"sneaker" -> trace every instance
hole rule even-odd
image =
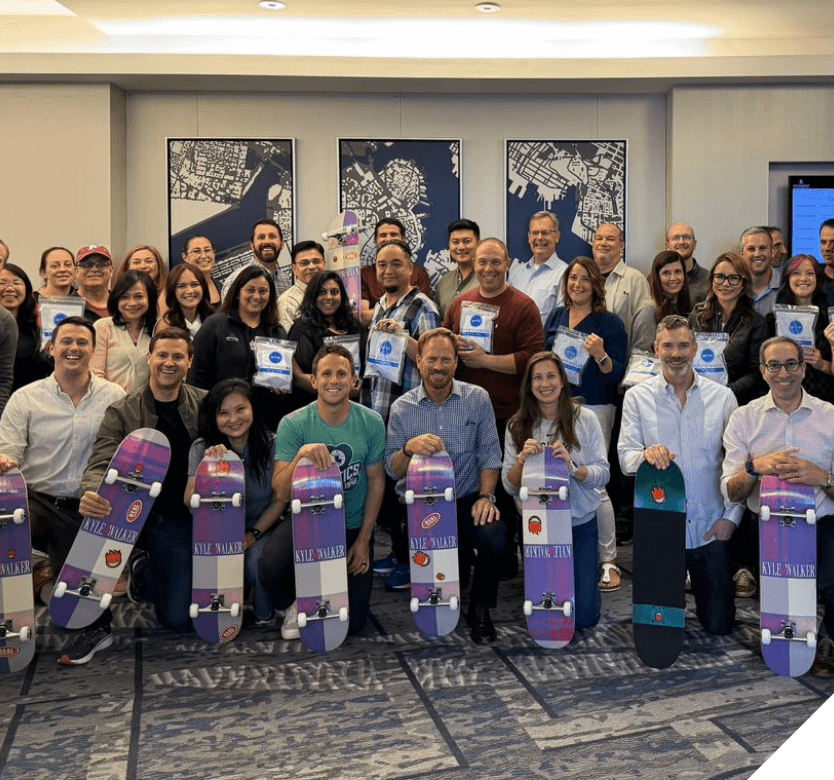
[[[754,576],[747,568],[742,568],[737,571],[733,577],[736,597],[745,598],[751,598],[757,593],[757,584]]]
[[[829,678],[834,677],[834,642],[825,634],[818,635],[818,641],[815,658],[814,662],[810,670],[811,675],[822,678]]]
[[[479,644],[495,642],[497,636],[497,632],[492,621],[489,608],[488,607],[470,604],[467,616],[467,621],[470,627],[470,636],[473,642]]]
[[[294,640],[300,638],[300,632],[298,624],[298,615],[297,602],[294,602],[286,613],[281,628],[281,635],[284,640]]]
[[[386,591],[404,590],[410,587],[410,570],[409,566],[402,564],[397,564],[386,579],[384,585]]]
[[[149,557],[147,552],[140,548],[134,548],[127,565],[126,569],[128,581],[127,584],[127,595],[129,600],[135,604],[141,604],[146,601],[145,588],[145,572],[149,564]]]
[[[396,556],[392,552],[389,555],[381,559],[375,560],[373,564],[373,573],[377,575],[388,575],[394,570],[398,563]]]
[[[76,634],[67,650],[59,659],[59,663],[63,665],[83,665],[89,663],[97,652],[110,647],[114,643],[110,626],[94,626],[81,630]]]

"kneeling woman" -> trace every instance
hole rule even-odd
[[[197,467],[206,453],[217,458],[228,450],[235,452],[243,462],[245,477],[245,582],[253,589],[254,623],[256,627],[269,625],[273,619],[273,609],[270,597],[258,578],[258,565],[260,556],[268,537],[284,506],[274,496],[271,485],[272,467],[274,460],[274,437],[268,433],[253,398],[253,389],[249,383],[238,379],[226,379],[216,384],[201,403],[198,426],[200,438],[193,443],[189,454],[188,473],[185,501],[188,506],[194,490]]]
[[[567,463],[570,474],[570,494],[573,534],[576,627],[580,629],[593,627],[600,618],[600,596],[596,581],[597,567],[597,509],[601,502],[600,490],[609,480],[609,467],[602,430],[596,415],[573,400],[564,368],[558,356],[550,352],[540,352],[530,358],[521,381],[519,410],[509,421],[506,428],[502,480],[505,488],[514,498],[521,509],[518,497],[524,463],[529,456],[543,451],[544,446],[552,446],[554,455]]]

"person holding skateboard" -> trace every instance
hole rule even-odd
[[[573,400],[565,370],[559,357],[551,352],[540,352],[530,358],[522,378],[519,410],[508,422],[505,437],[502,479],[505,488],[510,495],[517,496],[521,487],[524,464],[529,456],[543,451],[545,446],[551,446],[556,457],[566,461],[570,478],[570,495],[572,520],[576,627],[580,629],[593,627],[600,618],[600,594],[597,585],[597,510],[601,503],[600,489],[608,482],[609,467],[602,429],[596,415]]]
[[[18,467],[27,481],[33,544],[48,551],[52,572],[59,573],[82,522],[82,516],[79,512],[79,483],[82,470],[92,450],[98,428],[107,408],[124,397],[124,390],[118,385],[91,374],[89,367],[95,350],[95,331],[92,324],[82,317],[71,316],[57,324],[52,333],[51,352],[55,362],[55,370],[51,376],[25,386],[12,395],[0,420],[0,474]],[[83,632],[77,632],[67,656],[75,663],[85,663],[92,658]]]
[[[663,368],[660,374],[626,391],[623,406],[623,420],[618,443],[619,461],[624,475],[634,475],[643,461],[660,470],[666,469],[673,460],[683,472],[687,498],[685,563],[691,578],[698,619],[707,632],[718,635],[729,634],[735,619],[734,590],[730,570],[729,539],[737,524],[738,508],[726,509],[721,490],[722,437],[737,403],[730,389],[695,374],[692,365],[697,349],[694,333],[686,318],[671,314],[658,324],[654,348]]]
[[[500,517],[494,494],[501,466],[501,457],[494,415],[489,396],[480,386],[455,380],[458,352],[456,336],[446,328],[438,328],[420,335],[416,357],[422,383],[392,403],[385,452],[385,465],[388,475],[397,481],[398,493],[405,490],[405,477],[410,459],[416,454],[428,456],[445,449],[454,464],[457,507],[461,586],[465,588],[473,562],[473,550],[477,550],[467,616],[473,641],[479,643],[495,641],[497,634],[489,610],[496,606],[499,581],[499,564],[506,552],[508,541],[507,529]]]
[[[341,345],[324,345],[313,360],[313,386],[317,393],[317,400],[283,418],[276,434],[272,487],[279,501],[289,503],[294,469],[302,457],[308,457],[319,471],[325,471],[334,460],[339,466],[343,481],[346,533],[350,624],[349,634],[357,634],[365,626],[372,584],[373,528],[380,508],[384,486],[383,458],[385,442],[385,428],[379,414],[349,400],[356,372],[350,351]],[[281,630],[283,639],[299,638],[298,615],[295,600],[292,524],[284,521],[277,526],[264,547],[260,560],[260,579],[278,609],[288,608]]]
[[[732,415],[724,435],[725,458],[723,464],[722,485],[731,501],[746,502],[751,512],[758,516],[761,476],[773,474],[790,483],[811,485],[815,490],[815,508],[817,520],[817,587],[822,596],[825,607],[812,674],[822,677],[834,677],[834,533],[834,406],[807,393],[801,386],[806,372],[802,347],[788,337],[778,336],[764,341],[760,351],[760,371],[770,389],[767,395],[740,408]],[[750,523],[750,538],[743,541],[749,545],[753,560],[758,560],[758,522]]]
[[[191,602],[192,517],[183,500],[186,487],[189,450],[198,433],[198,410],[206,391],[187,385],[184,381],[192,360],[192,347],[189,334],[182,329],[168,328],[156,333],[151,340],[148,355],[149,379],[144,387],[110,406],[106,411],[81,480],[80,513],[86,517],[102,520],[111,510],[110,503],[96,493],[119,443],[130,433],[140,428],[152,428],[164,434],[171,446],[170,467],[129,563],[130,571],[129,597],[134,601],[143,600],[146,594],[155,607],[157,620],[164,628],[183,633],[190,629],[189,607]],[[111,614],[109,610],[85,631],[89,656],[113,643],[110,634]]]

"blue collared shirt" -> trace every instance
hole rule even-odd
[[[540,311],[543,327],[550,314],[562,298],[561,291],[562,278],[568,265],[555,252],[546,262],[537,265],[532,257],[528,262],[514,261],[510,268],[507,280],[510,285],[532,298]]]

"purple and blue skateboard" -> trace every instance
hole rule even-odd
[[[302,457],[294,469],[292,484],[292,505],[293,539],[298,620],[301,640],[312,651],[323,652],[337,648],[346,638],[348,630],[348,586],[346,562],[346,539],[342,480],[338,466],[333,462],[326,471],[318,471],[309,459]]]
[[[431,637],[444,636],[456,628],[460,611],[460,593],[457,518],[455,498],[455,476],[451,458],[444,450],[429,457],[414,455],[409,462],[406,480],[405,500],[407,508],[410,548],[411,598],[410,606],[416,626],[425,635]]]
[[[189,611],[196,631],[206,641],[214,643],[228,642],[239,633],[241,624],[244,576],[245,494],[245,478],[243,464],[234,452],[228,451],[220,458],[204,457],[197,469],[194,490],[190,502],[193,513],[192,599]]]
[[[19,470],[13,469],[0,476],[0,673],[14,672],[26,668],[34,656],[35,648],[34,603],[31,560],[31,541],[27,492],[25,480]]]
[[[816,522],[814,489],[809,485],[788,483],[773,475],[762,476],[760,496],[760,616],[762,651],[765,662],[776,674],[793,677],[805,674],[813,664],[817,639],[816,554]]]
[[[358,318],[360,310],[361,295],[360,242],[360,226],[358,217],[353,211],[345,210],[335,217],[322,237],[325,242],[325,252],[326,270],[336,270],[342,278],[349,299]]]
[[[85,517],[59,576],[49,604],[50,615],[57,624],[71,629],[82,628],[94,622],[110,605],[112,594],[164,480],[170,460],[170,448],[167,438],[156,430],[144,428],[132,432],[122,441],[114,454],[104,478],[97,492],[111,504],[111,513],[102,520]]]
[[[543,452],[528,457],[524,465],[520,495],[522,506],[525,590],[524,613],[527,618],[528,631],[536,643],[545,648],[561,648],[568,644],[573,636],[575,627],[574,606],[575,597],[572,526],[567,465],[562,459],[554,457],[552,447],[546,446]]]

